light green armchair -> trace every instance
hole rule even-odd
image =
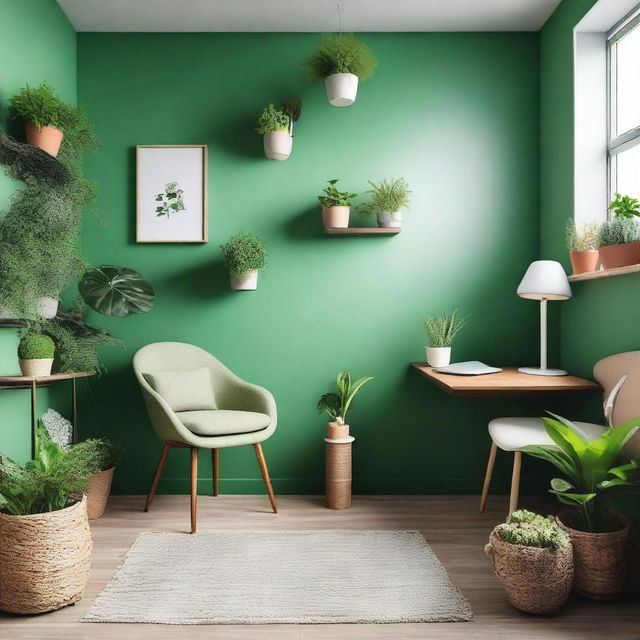
[[[197,456],[199,448],[212,449],[213,483],[213,494],[218,495],[219,448],[253,445],[273,511],[277,514],[277,504],[260,443],[274,434],[277,422],[277,413],[274,398],[266,389],[246,382],[237,376],[212,355],[200,348],[189,344],[177,342],[162,342],[148,345],[140,349],[133,357],[133,367],[142,391],[149,418],[157,435],[164,444],[144,510],[149,511],[169,450],[173,447],[191,448],[191,533],[196,532],[197,494]],[[215,403],[215,409],[174,411],[165,398],[150,385],[151,376],[168,373],[192,372],[201,368],[207,368],[210,375]]]

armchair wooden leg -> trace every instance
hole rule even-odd
[[[254,448],[265,486],[267,490],[272,508],[274,513],[278,513],[277,501],[273,491],[266,463],[262,449],[261,444],[259,443],[254,444]]]
[[[197,474],[198,452],[198,447],[191,447],[191,478],[190,476],[191,484],[191,532],[192,534],[196,532],[197,522]]]
[[[218,489],[219,467],[219,449],[215,448],[216,449],[212,449],[212,469],[213,491],[213,496],[218,496],[219,492]]]
[[[166,442],[163,447],[157,467],[152,481],[152,485],[145,504],[144,511],[148,513],[158,485],[171,445]]]
[[[496,457],[497,451],[497,446],[494,441],[492,444],[489,456],[483,487],[480,503],[480,512],[483,513],[485,509],[486,504],[491,481]]]
[[[509,515],[515,511],[518,507],[519,491],[521,471],[522,452],[518,451],[514,451],[514,460],[512,476],[511,489],[509,507]]]

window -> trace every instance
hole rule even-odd
[[[608,129],[607,143],[608,153],[609,199],[613,199],[613,194],[619,193],[640,199],[640,13],[640,5],[609,32],[607,41],[608,93],[608,107],[607,111]]]

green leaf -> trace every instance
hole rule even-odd
[[[578,505],[582,506],[596,497],[597,493],[587,493],[583,494],[563,492],[552,490],[549,492],[558,496],[560,500],[566,504]]]
[[[162,207],[156,207],[156,212],[161,212],[165,209]]]
[[[550,483],[553,490],[557,492],[565,492],[576,488],[572,484],[563,479],[559,478],[553,478]]]

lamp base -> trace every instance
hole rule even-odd
[[[541,369],[543,368],[525,367],[521,367],[517,370],[521,373],[530,375],[547,376],[561,376],[568,375],[567,371],[560,369],[549,368]]]

